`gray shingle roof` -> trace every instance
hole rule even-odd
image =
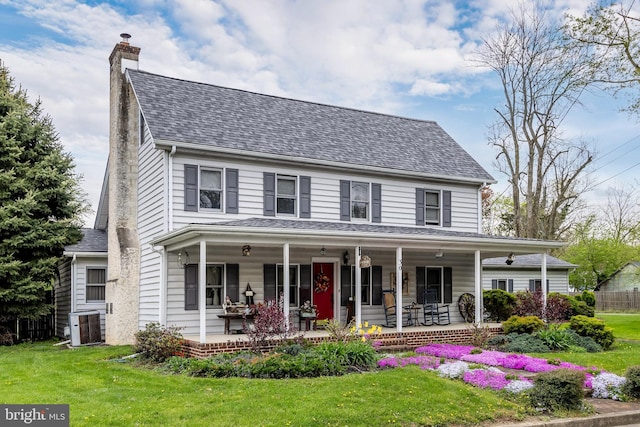
[[[108,246],[108,241],[107,232],[104,230],[99,230],[91,228],[84,228],[81,229],[83,236],[81,240],[76,244],[65,246],[65,252],[107,252]]]
[[[337,162],[357,166],[375,167],[443,177],[460,178],[482,182],[494,182],[493,177],[484,169],[435,122],[411,119],[254,93],[246,91],[172,78],[134,70],[127,70],[147,124],[155,140],[198,144],[212,148],[239,150],[328,162]]]
[[[506,257],[488,258],[483,260],[482,263],[483,267],[503,267],[507,268],[522,267],[540,267],[542,262],[542,254],[526,254],[524,255],[516,255],[513,264],[509,266],[505,265]],[[546,256],[547,262],[547,268],[574,268],[578,266],[552,256],[548,255]]]

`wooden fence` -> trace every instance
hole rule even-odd
[[[629,311],[640,311],[640,296],[637,288],[632,290],[616,291],[599,291],[595,292],[596,302],[596,311],[612,312]]]

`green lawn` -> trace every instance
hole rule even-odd
[[[501,398],[497,393],[478,389],[460,382],[441,379],[434,373],[411,367],[371,373],[312,379],[283,380],[208,379],[171,375],[117,361],[119,357],[131,353],[130,347],[84,347],[71,350],[48,342],[0,348],[0,403],[70,404],[71,426],[245,426],[304,426],[455,425],[519,420],[527,416],[523,407]],[[612,327],[619,340],[610,351],[602,353],[557,353],[536,355],[545,358],[552,357],[623,374],[628,366],[640,364],[640,314],[597,314]]]
[[[346,426],[475,424],[486,421],[523,419],[525,410],[514,403],[502,399],[495,393],[474,388],[465,384],[439,378],[436,374],[413,367],[379,372],[313,379],[285,380],[207,379],[164,374],[109,360],[130,352],[128,347],[85,347],[72,350],[54,347],[49,343],[0,348],[0,402],[5,403],[70,403],[71,426],[247,426]]]

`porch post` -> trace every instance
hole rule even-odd
[[[543,313],[543,317],[546,318],[547,300],[547,261],[546,252],[541,253],[541,285],[542,295]]]
[[[168,268],[168,255],[165,247],[161,247],[160,252],[161,265],[160,269],[161,273],[159,288],[160,292],[159,297],[159,323],[162,325],[166,325],[167,313],[167,304],[168,282],[167,278],[168,274],[167,270]]]
[[[289,243],[285,243],[283,246],[283,311],[286,321],[285,327],[288,329],[289,327],[289,307],[290,297],[289,293],[290,289],[290,269],[289,265],[290,261]]]
[[[362,294],[361,283],[361,270],[360,266],[361,254],[361,247],[356,245],[355,250],[355,308],[356,326],[362,324],[361,301]]]
[[[478,325],[483,323],[483,318],[482,314],[483,310],[482,276],[481,263],[480,250],[476,250],[474,259],[475,263],[474,271],[475,275],[475,321]]]
[[[199,320],[200,343],[206,343],[206,320],[207,316],[206,307],[206,261],[207,257],[206,250],[206,240],[200,240],[198,275],[198,298]]]
[[[402,309],[403,306],[402,301],[402,289],[403,261],[403,252],[401,247],[396,248],[396,281],[395,285],[396,293],[396,327],[398,332],[402,332],[402,318],[403,314]]]

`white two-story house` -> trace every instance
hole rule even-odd
[[[222,334],[224,321],[219,318],[226,298],[243,302],[250,287],[255,304],[282,296],[285,313],[309,300],[318,307],[318,318],[346,320],[346,307],[352,301],[356,320],[384,324],[381,296],[384,289],[396,289],[397,305],[422,302],[424,289],[435,289],[441,302],[454,304],[462,293],[482,294],[482,259],[520,253],[543,253],[560,245],[555,242],[495,237],[481,234],[481,188],[496,181],[436,123],[261,94],[168,77],[138,70],[139,48],[130,45],[127,39],[116,45],[111,55],[111,129],[109,162],[95,228],[108,231],[108,268],[104,309],[107,343],[130,343],[134,333],[150,321],[183,327],[183,334],[203,344],[209,334]],[[452,321],[462,321],[456,309],[452,309]],[[370,267],[361,267],[361,258],[370,258]]]

